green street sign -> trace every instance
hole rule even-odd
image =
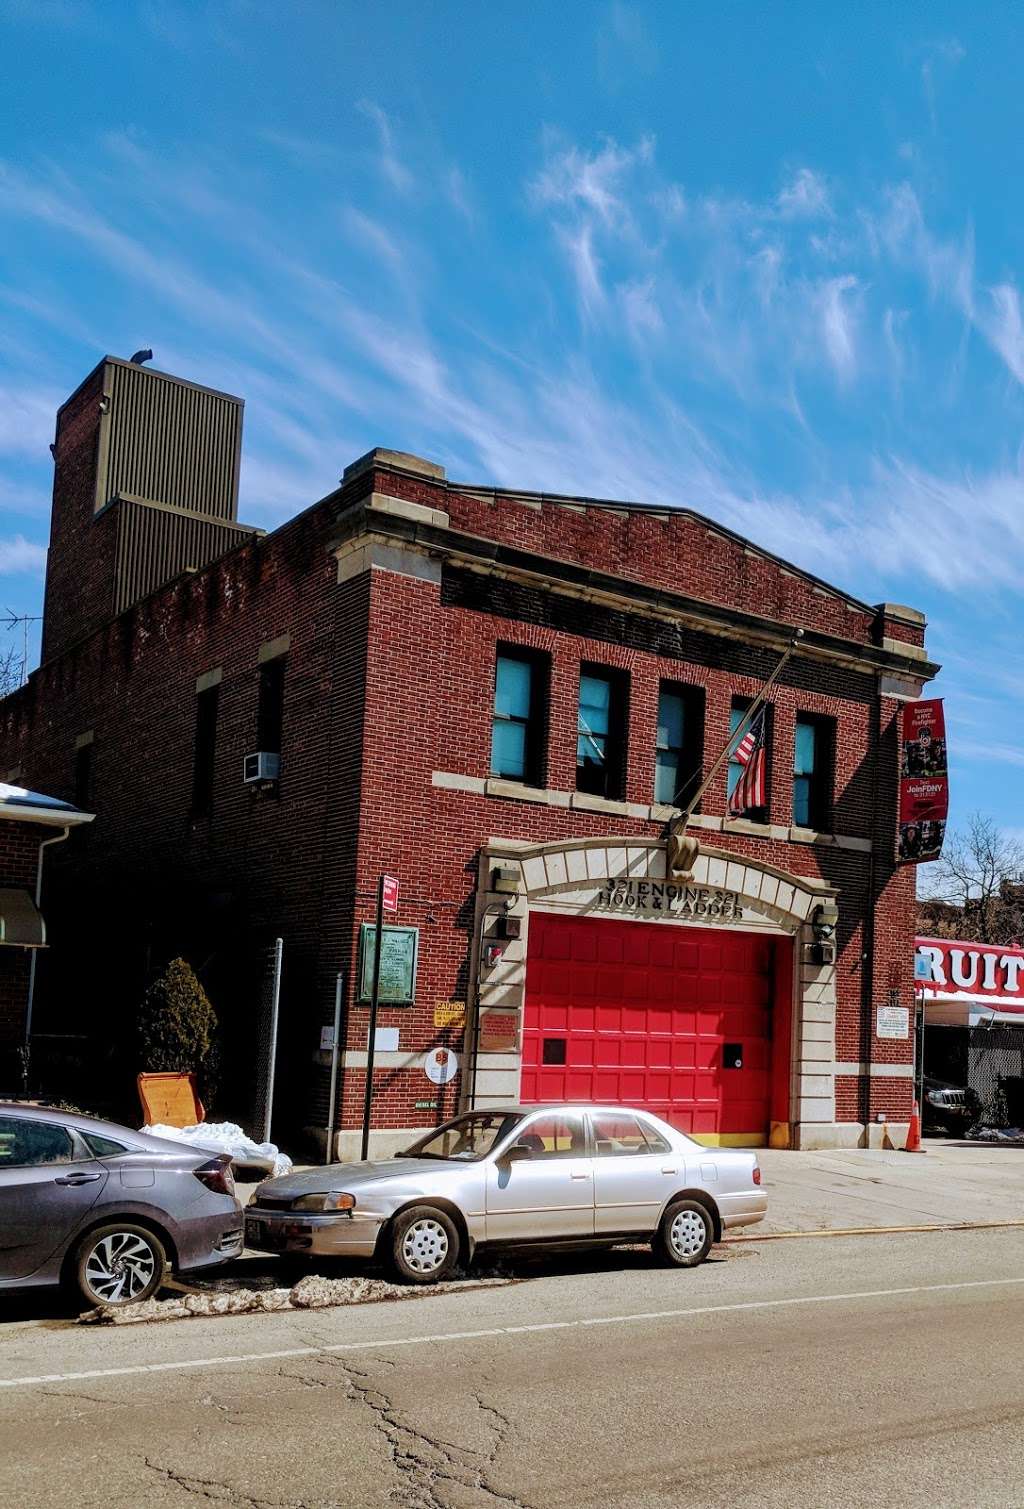
[[[380,990],[379,999],[382,1004],[412,1004],[414,1000],[418,946],[418,929],[409,927],[384,926],[382,933]],[[375,926],[371,923],[363,923],[360,930],[360,1001],[368,1003],[372,995],[374,958]]]

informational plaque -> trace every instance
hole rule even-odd
[[[877,1008],[876,1036],[881,1039],[899,1039],[906,1040],[909,1036],[909,1009],[905,1007],[883,1006]]]
[[[480,1013],[478,1037],[478,1050],[484,1052],[516,1052],[519,1046],[519,1012],[494,1009],[485,1009]]]
[[[381,956],[381,974],[379,999],[382,1004],[410,1004],[414,1001],[418,947],[418,928],[385,926],[382,931]],[[360,935],[360,1000],[367,1003],[372,996],[375,940],[375,926],[371,923],[362,924]]]

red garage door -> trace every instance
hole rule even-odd
[[[521,1092],[523,1103],[570,1100],[631,1104],[649,1109],[683,1131],[717,1142],[765,1141],[771,1112],[773,998],[776,978],[775,939],[735,932],[534,913],[530,918]]]

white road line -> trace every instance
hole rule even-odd
[[[609,1325],[625,1325],[729,1313],[755,1311],[860,1300],[1024,1285],[1024,1276],[1000,1279],[976,1280],[742,1302],[554,1322],[517,1325],[459,1332],[451,1331],[397,1338],[302,1347],[247,1354],[230,1354],[155,1363],[0,1379],[0,1388],[27,1388],[39,1385],[170,1372],[237,1364],[285,1360],[354,1351],[374,1351],[419,1345],[517,1335]]]

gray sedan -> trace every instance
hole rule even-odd
[[[511,1107],[469,1112],[425,1135],[391,1160],[330,1165],[262,1183],[245,1214],[246,1243],[256,1249],[314,1256],[380,1257],[403,1279],[416,1283],[437,1282],[481,1249],[547,1245],[580,1247],[648,1240],[666,1263],[687,1267],[701,1263],[724,1230],[760,1221],[768,1208],[756,1154],[747,1151],[704,1148],[649,1113],[617,1106],[562,1105],[543,1107]]]
[[[23,1104],[0,1103],[0,1291],[65,1283],[91,1305],[145,1300],[159,1287],[167,1266],[186,1273],[239,1255],[242,1247],[242,1220],[228,1157],[197,1151],[97,1119]]]

